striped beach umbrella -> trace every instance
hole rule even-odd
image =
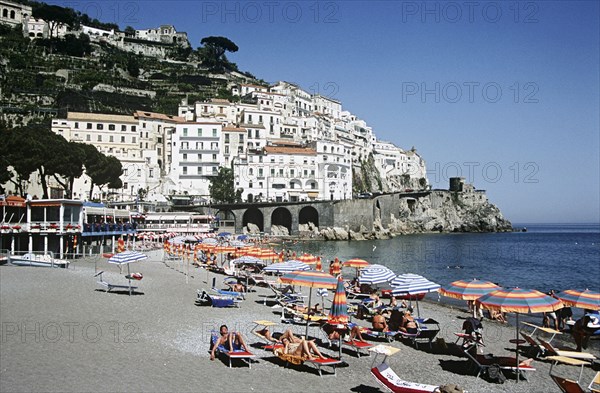
[[[555,296],[563,302],[565,306],[581,308],[591,310],[600,310],[600,293],[596,292],[586,289],[585,291],[571,290],[566,290],[559,293]]]
[[[328,322],[333,325],[338,324],[347,324],[349,321],[347,306],[347,300],[346,293],[343,281],[341,277],[338,280],[335,292],[330,310],[328,317]]]
[[[108,263],[121,265],[126,264],[127,266],[128,272],[127,276],[129,284],[129,296],[132,292],[131,286],[131,282],[130,263],[136,262],[147,259],[147,255],[140,252],[132,251],[126,251],[114,255],[108,259]]]
[[[315,264],[318,262],[318,257],[310,254],[305,253],[299,257],[296,258],[297,260],[310,265]]]
[[[370,266],[370,263],[365,260],[357,258],[353,258],[342,263],[344,267],[363,268]]]
[[[427,293],[440,291],[440,285],[429,280],[417,274],[408,273],[397,276],[389,283],[392,288],[392,296],[408,296],[411,300],[415,297],[417,308],[417,314],[420,318],[420,311],[418,303],[419,297],[414,295],[422,295]]]
[[[309,270],[310,268],[309,266],[301,262],[294,260],[288,260],[290,261],[281,262],[272,264],[264,268],[263,271],[267,272],[278,273],[287,273],[304,270]]]
[[[530,313],[553,312],[563,307],[563,303],[560,300],[544,294],[536,290],[520,289],[521,288],[505,289],[501,288],[484,295],[476,300],[476,305],[488,309],[503,312],[516,312],[516,352],[517,376],[519,373],[518,367],[519,361],[519,313]]]
[[[359,276],[358,280],[360,285],[364,284],[373,285],[377,285],[381,284],[386,283],[394,279],[396,275],[393,271],[388,268],[381,265],[372,265],[368,267],[361,270],[360,278]]]
[[[338,280],[330,274],[314,270],[307,270],[303,271],[297,271],[286,274],[279,278],[279,282],[287,284],[304,286],[310,288],[308,306],[309,312],[311,308],[312,290],[314,288],[332,289],[336,288]],[[307,318],[305,336],[308,337],[308,330],[310,318]]]
[[[480,297],[500,288],[499,286],[491,282],[474,279],[472,280],[459,280],[442,287],[440,291],[443,296],[464,300],[475,300]]]

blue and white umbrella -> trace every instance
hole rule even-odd
[[[387,283],[396,277],[396,275],[393,271],[386,267],[381,265],[370,265],[369,267],[365,268],[360,271],[360,275],[358,279],[359,284],[377,285]]]
[[[246,255],[236,259],[232,260],[231,263],[236,264],[263,264],[264,266],[265,262],[261,259],[256,257]]]
[[[432,292],[438,292],[442,286],[416,274],[407,273],[398,276],[389,284],[392,288],[392,296],[404,296],[421,295]],[[420,311],[418,305],[418,296],[416,299],[418,317],[420,317]]]
[[[204,238],[202,241],[203,244],[215,245],[219,243],[218,239],[214,238]]]
[[[263,271],[267,272],[278,273],[287,273],[291,272],[296,271],[310,270],[310,266],[302,262],[294,260],[288,260],[290,261],[281,262],[272,264],[264,268]]]
[[[130,263],[136,262],[147,259],[147,255],[140,252],[134,251],[127,251],[118,253],[109,258],[108,263],[121,265],[126,264],[128,272],[127,276],[129,284],[129,296],[132,292],[131,286],[131,282]]]
[[[107,263],[123,265],[121,264],[127,264],[138,261],[147,259],[147,255],[140,252],[134,251],[126,251],[124,252],[118,253],[112,256]]]
[[[232,234],[229,232],[222,232],[217,235],[220,237],[230,237]]]
[[[391,281],[390,285],[392,288],[392,295],[396,296],[409,295],[415,295],[438,291],[441,286],[419,275],[415,274],[407,273],[398,276]]]

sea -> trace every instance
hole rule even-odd
[[[309,241],[287,244],[289,248],[322,256],[324,270],[329,266],[329,261],[336,257],[343,261],[353,258],[359,258],[388,267],[398,274],[417,273],[443,286],[457,280],[477,279],[490,281],[506,288],[516,287],[547,292],[553,289],[557,292],[568,289],[588,289],[600,292],[600,224],[514,224],[514,228],[526,228],[526,231],[502,233],[478,233],[426,234],[403,235],[387,240],[359,241]],[[453,304],[456,300],[440,297],[439,301]],[[345,270],[345,274],[352,275],[354,269]]]

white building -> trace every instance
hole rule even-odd
[[[49,27],[47,23],[43,20],[30,17],[27,24],[27,30],[29,38],[33,39],[36,38],[48,38],[49,34]]]
[[[177,124],[172,139],[172,161],[169,176],[171,183],[170,193],[185,193],[198,196],[209,196],[210,179],[217,175],[219,168],[224,162],[220,147],[223,127],[221,123],[211,122],[188,122]]]
[[[186,32],[177,32],[174,26],[170,25],[161,25],[160,27],[156,28],[141,30],[136,30],[135,34],[135,38],[148,41],[160,42],[160,43],[177,45],[183,47],[188,47],[190,46]]]
[[[32,10],[31,6],[4,0],[0,0],[0,23],[14,27],[19,25],[23,25],[23,29],[25,34],[27,35],[28,22],[32,14]]]

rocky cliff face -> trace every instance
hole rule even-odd
[[[484,192],[465,192],[434,191],[416,196],[384,196],[380,203],[373,199],[374,212],[372,228],[366,228],[363,224],[358,228],[351,229],[348,225],[340,225],[344,219],[336,220],[337,227],[320,229],[320,234],[326,240],[350,240],[383,239],[403,234],[442,232],[503,232],[512,230],[512,224],[504,218],[498,208],[489,202]]]

